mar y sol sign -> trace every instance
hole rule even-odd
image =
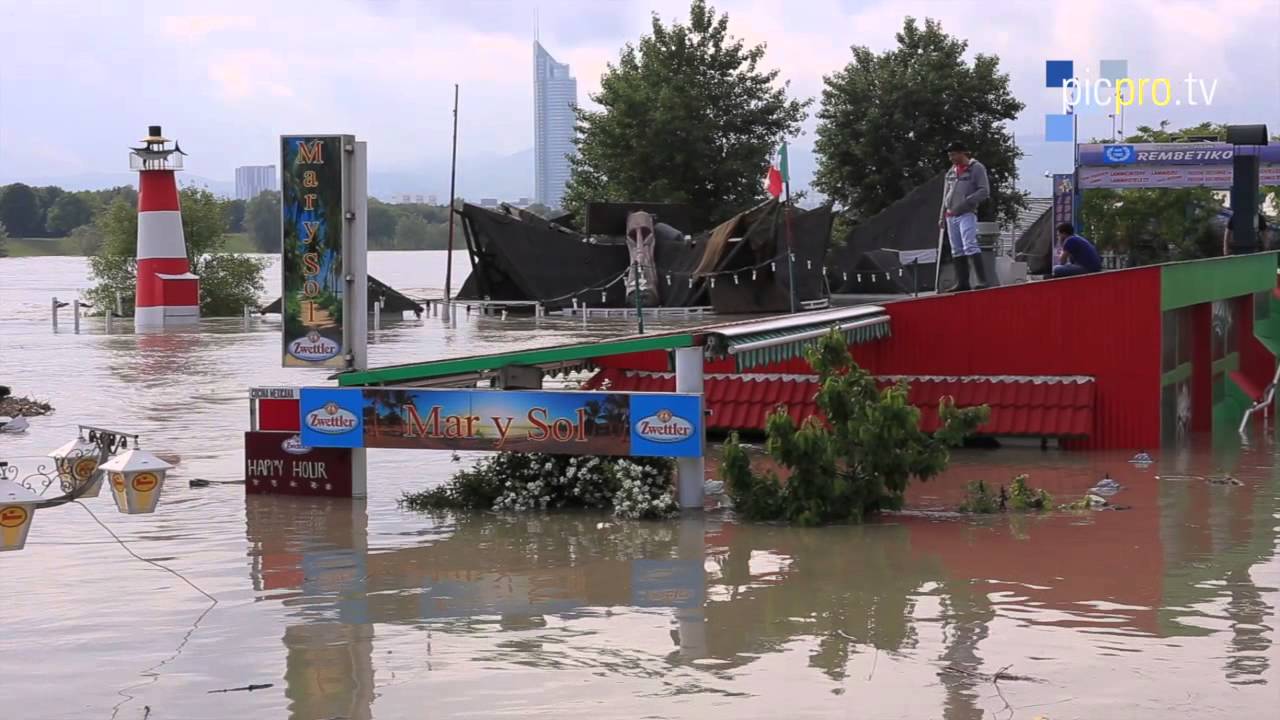
[[[343,389],[303,388],[300,403],[300,441],[312,447],[480,450],[628,456],[695,457],[703,455],[703,424],[702,397],[696,394],[470,390],[462,389],[404,389],[388,387]]]
[[[355,141],[349,136],[283,136],[281,140],[282,194],[282,301],[283,365],[287,367],[342,367],[346,366],[342,312],[345,281],[343,253],[346,201],[344,194],[345,175],[348,171],[344,145]]]

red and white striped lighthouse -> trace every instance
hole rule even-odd
[[[190,270],[185,244],[175,172],[182,169],[184,153],[175,142],[170,148],[159,126],[150,126],[148,136],[142,140],[143,147],[131,148],[130,168],[139,171],[139,205],[137,239],[137,286],[135,302],[135,328],[152,328],[195,323],[199,318],[199,280]]]

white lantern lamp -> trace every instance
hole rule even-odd
[[[24,547],[36,507],[40,502],[39,496],[22,486],[8,480],[0,480],[0,551],[20,550]]]
[[[173,468],[170,464],[145,451],[135,448],[115,456],[100,466],[109,481],[113,497],[120,512],[128,514],[152,513],[159,500],[167,470]]]
[[[79,497],[97,497],[101,490],[103,474],[98,472],[100,459],[98,446],[81,436],[52,451],[48,456],[54,459],[58,474],[65,484],[64,488],[68,494],[74,494],[86,484],[91,484]]]

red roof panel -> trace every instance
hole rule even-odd
[[[1075,379],[1041,378],[996,379],[977,377],[910,381],[908,401],[919,409],[921,429],[930,432],[938,427],[937,405],[942,397],[951,396],[960,407],[988,404],[991,414],[988,422],[980,432],[996,435],[1075,437],[1089,436],[1094,433],[1096,389],[1093,380],[1082,382]],[[765,373],[708,378],[704,386],[708,408],[712,411],[708,427],[722,431],[744,429],[763,430],[768,416],[777,405],[784,405],[796,424],[819,412],[814,399],[817,388],[817,376],[768,377]],[[597,388],[608,379],[614,391],[672,392],[675,378],[642,372],[629,375],[619,369],[602,369],[586,386]],[[890,380],[879,380],[881,389],[893,384]]]

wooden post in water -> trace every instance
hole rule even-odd
[[[56,333],[58,329],[58,300],[56,296],[54,296],[51,303],[52,315],[52,330]]]
[[[455,223],[454,210],[456,179],[456,155],[459,85],[455,83],[455,95],[453,113],[450,191],[448,205],[448,217],[449,221],[448,232],[448,246],[446,264],[446,275],[444,297],[444,323],[452,326],[453,311],[451,294],[452,264],[452,257],[454,249],[454,227]]]
[[[72,303],[73,311],[73,328],[74,334],[79,334],[80,330],[80,302],[77,297]]]

